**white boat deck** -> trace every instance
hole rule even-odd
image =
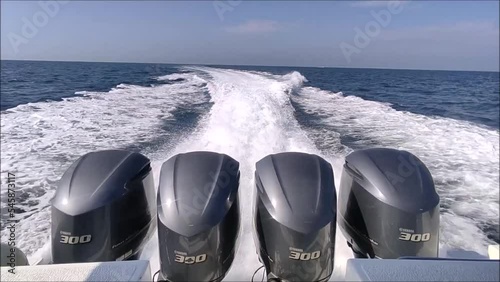
[[[8,272],[11,267],[1,267],[1,281],[152,281],[149,261],[143,260],[137,260],[133,261],[106,262],[88,263],[60,264],[25,266],[15,266],[15,274]]]
[[[351,259],[347,261],[345,281],[500,281],[500,260],[470,260],[398,259]],[[1,267],[1,273],[2,281],[152,281],[149,261],[145,260],[132,261],[89,263],[25,266],[16,267],[16,274],[8,273],[9,267]]]

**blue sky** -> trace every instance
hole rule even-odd
[[[471,70],[499,70],[499,1],[416,1],[390,3],[386,1],[320,1],[316,2],[302,1],[206,1],[168,2],[70,1],[15,2],[1,1],[1,59],[12,59],[131,62],[213,64],[358,67]]]

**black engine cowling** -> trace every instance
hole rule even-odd
[[[158,209],[158,233],[161,269],[160,274],[160,280],[175,281],[221,281],[229,269],[234,258],[240,223],[238,192],[240,174],[239,169],[239,163],[227,155],[208,152],[191,152],[189,153],[176,155],[165,162],[162,166],[157,199]]]
[[[347,156],[343,169],[339,193],[339,212],[338,223],[356,257],[365,258],[397,258],[406,256],[419,257],[437,257],[439,245],[439,197],[435,190],[433,179],[427,167],[416,157],[409,152],[382,148],[376,148],[356,151]]]
[[[283,280],[290,281],[327,281],[331,275],[334,267],[335,236],[336,228],[336,196],[333,173],[331,165],[323,159],[315,155],[300,153],[281,153],[268,156],[257,162],[255,176],[257,190],[254,211],[254,222],[257,250],[260,260],[264,264],[269,281]]]
[[[52,263],[67,263],[109,261],[130,259],[138,256],[143,246],[153,233],[155,227],[156,207],[154,203],[155,194],[153,177],[149,159],[141,154],[118,150],[105,150],[86,154],[80,158],[68,168],[60,180],[55,196],[52,200],[52,233]]]

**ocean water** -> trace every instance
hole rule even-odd
[[[344,157],[354,150],[372,147],[389,147],[408,150],[424,161],[432,173],[441,201],[440,256],[446,257],[469,254],[486,256],[488,244],[499,243],[499,72],[473,72],[316,68],[208,66],[188,66],[153,64],[133,64],[1,61],[1,113],[2,241],[7,240],[6,219],[6,177],[8,172],[16,174],[17,244],[33,262],[49,247],[50,231],[50,216],[49,201],[53,197],[58,180],[67,167],[80,156],[90,151],[117,148],[141,152],[152,160],[156,184],[161,163],[175,154],[195,150],[209,150],[225,153],[240,161],[241,171],[242,227],[237,255],[227,280],[248,280],[259,265],[251,231],[251,201],[254,185],[253,174],[255,162],[268,154],[286,151],[300,151],[318,154],[332,163],[338,188]],[[333,278],[342,276],[345,261],[352,255],[338,229],[336,251],[336,269]],[[153,273],[159,268],[157,245],[155,236],[147,245],[142,257],[151,260]]]

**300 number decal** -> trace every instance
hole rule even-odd
[[[420,234],[417,233],[413,234],[405,232],[401,232],[400,235],[401,236],[397,239],[404,241],[421,242],[429,241],[431,236],[430,233],[426,233]]]
[[[207,255],[206,254],[202,254],[197,256],[185,256],[178,254],[176,254],[175,257],[175,262],[187,264],[203,263],[202,262],[206,261],[207,257]]]
[[[72,244],[70,245],[77,244],[82,244],[87,243],[91,241],[91,235],[73,236],[61,235],[61,238],[60,243],[65,244]]]
[[[321,256],[321,252],[319,251],[317,251],[310,253],[301,252],[293,251],[291,249],[290,253],[289,258],[294,260],[298,260],[307,261],[317,259]]]

